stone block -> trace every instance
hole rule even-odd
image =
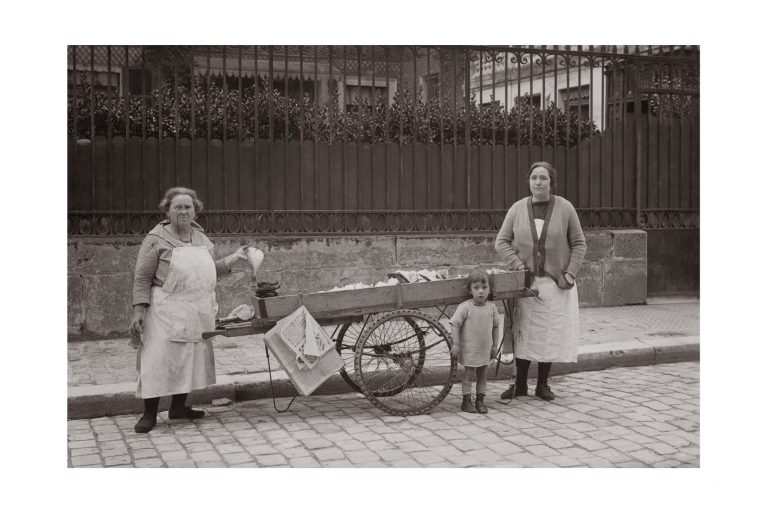
[[[68,273],[73,273],[77,263],[77,241],[68,241],[67,248],[67,265]]]
[[[142,238],[131,239],[121,238],[102,241],[79,241],[70,245],[68,253],[68,274],[98,274],[133,273]]]
[[[81,276],[68,276],[67,290],[68,306],[68,335],[79,335],[81,329],[84,322],[84,314],[83,309],[84,301]]]
[[[359,281],[357,278],[357,268],[350,267],[348,268],[329,268],[315,269],[297,268],[281,272],[281,281],[282,286],[280,290],[282,295],[304,293],[312,293],[330,289]]]
[[[498,262],[500,259],[494,247],[495,236],[480,236],[428,237],[404,236],[397,238],[397,264],[403,267],[417,266],[421,267],[442,266],[460,264],[477,264]]]
[[[647,265],[646,260],[613,260],[604,262],[604,280],[602,296],[602,306],[612,306],[638,304],[645,304],[647,296]]]
[[[576,279],[577,283],[579,298],[579,304],[583,307],[588,306],[598,307],[602,305],[603,277],[603,263],[600,261],[584,261],[580,268]]]
[[[609,257],[613,246],[613,238],[610,232],[599,230],[587,230],[585,233],[585,241],[587,245],[587,250],[585,256],[584,261],[599,261]]]
[[[613,257],[624,259],[647,259],[647,235],[645,231],[639,230],[611,230],[610,233],[613,238]]]
[[[262,268],[266,270],[281,270],[299,268],[325,268],[359,266],[387,266],[395,264],[395,237],[369,237],[356,238],[344,237],[310,237],[299,239],[285,239],[276,237],[264,240],[265,247],[260,247],[265,253],[265,259]],[[238,245],[233,245],[230,251],[235,249]]]
[[[133,274],[114,274],[112,275],[83,275],[82,280],[84,311],[83,336],[112,336],[125,333],[129,324],[131,311]]]

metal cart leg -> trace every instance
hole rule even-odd
[[[510,381],[512,386],[515,386],[516,377],[517,377],[516,371],[515,350],[514,323],[515,299],[507,299],[503,301],[505,313],[505,337],[508,336],[512,346],[513,359],[508,362],[503,362],[501,359],[501,349],[504,341],[503,337],[496,358],[496,370],[495,375],[498,376],[500,365],[512,365],[512,373]],[[502,398],[501,403],[509,404],[512,400],[503,400]]]
[[[264,345],[266,354],[271,388],[273,405],[274,409],[279,413],[286,412],[290,407],[299,393],[297,392],[285,408],[286,409],[279,409],[276,404],[274,388],[272,377],[271,365],[270,362],[269,349],[266,343]]]

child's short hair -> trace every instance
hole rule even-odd
[[[471,288],[472,284],[478,282],[487,283],[490,289],[491,294],[493,291],[491,281],[489,274],[480,268],[477,268],[472,270],[469,274],[466,279],[466,288],[468,292],[471,292]]]

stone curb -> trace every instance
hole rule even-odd
[[[562,375],[576,372],[601,370],[613,367],[626,367],[699,360],[699,336],[668,338],[642,338],[626,341],[580,346],[577,363],[557,363],[552,366],[551,375]],[[114,384],[74,387],[68,389],[68,419],[81,419],[137,413],[143,412],[143,402],[135,396],[135,383]],[[273,397],[268,372],[262,372],[245,376],[217,375],[217,383],[205,389],[191,392],[189,403],[209,406],[214,399],[226,398],[236,402]],[[272,378],[275,399],[281,399],[276,406],[283,409],[296,392],[284,371],[273,371]],[[326,395],[352,392],[337,373],[321,385],[312,395]],[[502,365],[497,369],[495,365],[490,369],[489,378],[495,380],[508,380],[513,373],[513,365]],[[426,383],[438,384],[444,382],[447,368],[431,370]],[[160,410],[166,410],[171,399],[165,396],[161,401]],[[529,379],[536,376],[535,363],[529,373]],[[460,371],[453,381],[460,382]]]

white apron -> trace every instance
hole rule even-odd
[[[145,314],[143,342],[138,354],[137,368],[139,372],[137,394],[138,398],[147,398],[184,393],[203,388],[215,383],[215,368],[212,341],[202,339],[203,331],[213,331],[218,307],[215,298],[216,268],[208,249],[202,246],[173,248],[169,273],[163,287],[152,287],[151,303]]]
[[[577,285],[568,290],[561,290],[555,281],[546,275],[545,277],[534,277],[532,288],[538,289],[540,301],[535,298],[525,298],[516,300],[514,331],[514,357],[537,362],[577,362],[577,343],[579,331],[579,310]]]

